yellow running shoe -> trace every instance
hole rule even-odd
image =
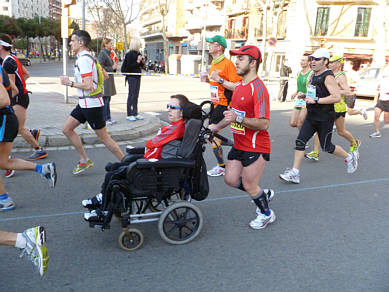
[[[81,173],[90,168],[94,166],[94,162],[89,159],[85,162],[79,162],[76,167],[72,171],[74,175]]]
[[[22,250],[21,257],[26,254],[38,269],[41,276],[43,276],[47,270],[49,261],[49,257],[47,249],[45,245],[46,237],[44,227],[40,226],[37,226],[32,228],[26,229],[22,234],[26,241],[26,247]]]
[[[310,152],[306,154],[305,153],[305,157],[311,160],[318,161],[319,161],[319,152],[314,150],[315,151]]]

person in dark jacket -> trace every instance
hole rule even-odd
[[[144,57],[141,55],[140,51],[141,43],[139,38],[133,38],[130,43],[130,47],[128,52],[126,53],[121,69],[122,73],[141,73],[141,68],[144,67],[145,61]],[[127,115],[126,119],[130,121],[142,120],[144,118],[138,114],[138,107],[137,109],[140,87],[141,79],[141,75],[128,75],[126,78],[127,82],[128,80],[129,90],[127,102]]]
[[[104,97],[103,95],[104,107],[103,113],[104,115],[104,119],[107,125],[111,125],[117,122],[111,119],[110,106],[111,95],[112,96],[116,95],[116,90],[114,80],[114,75],[109,75],[108,79],[104,81]],[[112,72],[116,71],[117,67],[117,63],[116,63],[111,59],[110,55],[112,48],[112,44],[113,44],[112,40],[108,38],[104,38],[102,42],[102,49],[98,56],[98,60],[102,67],[108,72]]]

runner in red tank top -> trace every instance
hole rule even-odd
[[[261,54],[258,47],[249,45],[241,47],[239,50],[231,50],[229,55],[237,55],[236,66],[237,72],[242,78],[242,82],[236,87],[232,97],[231,107],[224,111],[224,119],[216,125],[210,125],[209,128],[213,131],[219,131],[226,126],[230,125],[234,138],[234,145],[228,155],[225,174],[225,182],[232,187],[236,187],[248,193],[257,207],[257,218],[251,221],[249,225],[254,229],[263,229],[270,223],[274,222],[276,218],[275,213],[269,208],[268,203],[272,198],[274,194],[273,190],[262,190],[258,185],[265,167],[266,161],[270,160],[270,139],[267,130],[269,126],[270,113],[269,98],[268,92],[264,84],[257,76],[258,67],[261,61]]]

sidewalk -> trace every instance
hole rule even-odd
[[[30,104],[28,108],[27,115],[26,127],[31,129],[36,128],[40,128],[39,144],[43,147],[59,147],[71,145],[62,132],[62,127],[67,118],[72,110],[76,105],[78,101],[74,98],[69,98],[69,103],[65,104],[61,95],[57,93],[48,93],[36,90],[35,91],[30,84],[29,88],[34,92],[30,96]],[[157,117],[147,114],[141,114],[146,119],[133,122],[130,122],[125,119],[126,113],[111,111],[112,118],[118,122],[113,125],[107,126],[108,131],[113,139],[117,142],[131,140],[157,133],[160,126],[160,121]],[[81,124],[76,130],[85,145],[101,144],[93,130],[87,129]],[[24,140],[19,134],[13,144],[13,148],[24,148],[29,149],[30,145],[24,141]]]

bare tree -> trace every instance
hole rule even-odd
[[[122,40],[123,36],[123,31],[121,21],[117,17],[112,11],[112,10],[105,6],[105,4],[100,0],[89,0],[87,5],[90,15],[92,15],[93,19],[96,24],[97,29],[99,37],[105,37],[109,36],[115,40]]]

